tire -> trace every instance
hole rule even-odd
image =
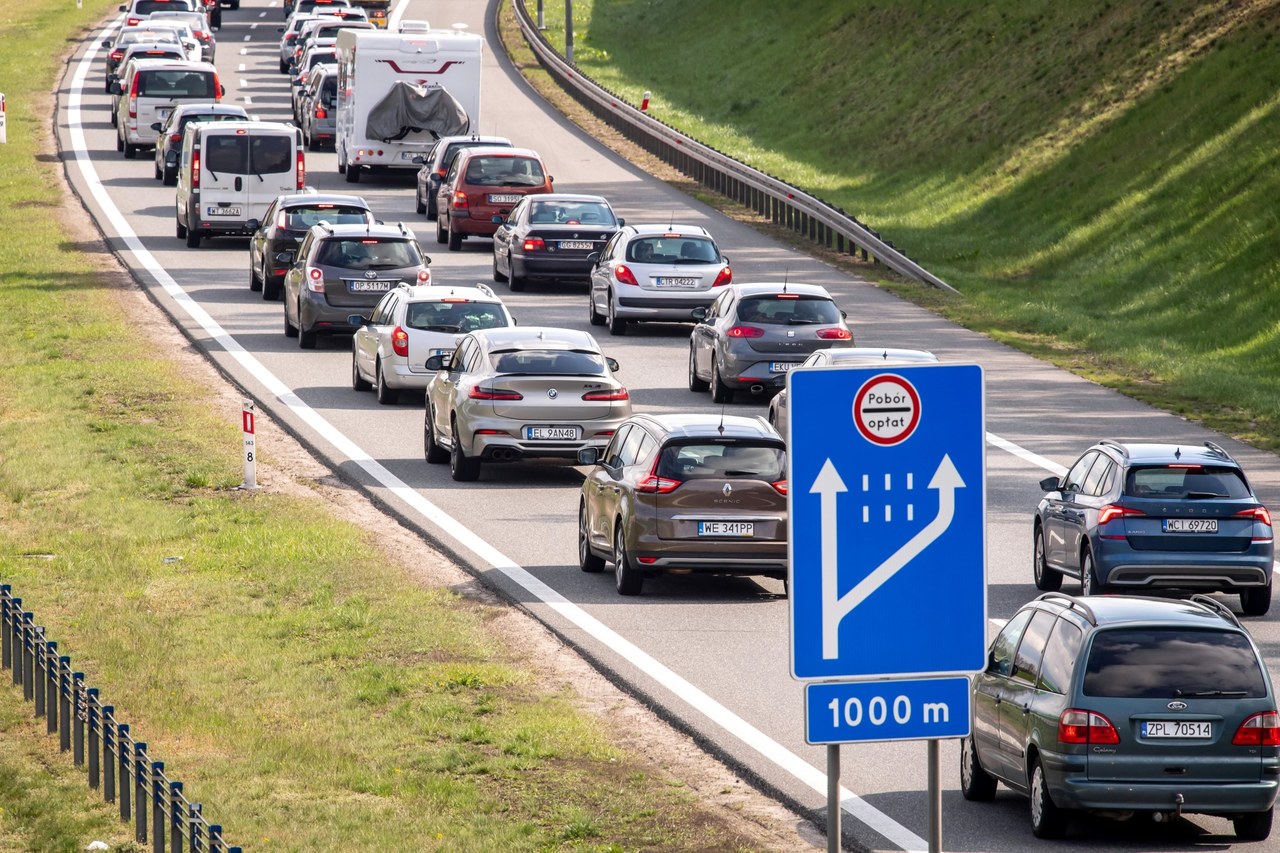
[[[437,205],[434,196],[429,197],[426,203],[426,218],[430,221],[437,221],[438,215]]]
[[[127,142],[123,142],[123,154],[126,159],[136,159],[138,152],[138,146],[132,144]]]
[[[454,252],[461,251],[463,239],[463,235],[455,229],[451,228],[448,235],[448,250]]]
[[[279,65],[279,71],[283,74],[288,72],[288,64],[284,60],[280,60]]]
[[[1270,578],[1265,586],[1247,589],[1240,593],[1240,597],[1243,613],[1249,616],[1261,616],[1267,614],[1271,606],[1272,590],[1272,584]]]
[[[1105,588],[1098,579],[1091,551],[1087,546],[1081,554],[1081,594],[1085,596],[1099,595],[1104,592]]]
[[[175,219],[176,225],[175,231],[177,239],[185,239],[187,235],[188,230],[186,226],[182,224],[180,220]]]
[[[197,230],[193,228],[188,228],[186,235],[186,246],[189,248],[199,248],[201,244],[201,233]]]
[[[375,387],[377,400],[380,405],[394,405],[398,399],[398,392],[394,389],[389,388],[386,384],[384,372],[382,366],[382,361],[378,359],[375,365],[375,371],[376,383]]]
[[[588,298],[589,320],[590,325],[595,326],[604,326],[606,318],[596,310],[594,300],[593,289],[589,284],[588,289]]]
[[[606,310],[606,322],[609,331],[612,336],[625,336],[627,332],[627,320],[616,316],[614,304],[614,295],[610,292]]]
[[[286,337],[291,338],[297,337],[299,333],[297,326],[293,325],[288,318],[287,307],[283,307],[284,325],[284,333]]]
[[[1048,790],[1041,761],[1037,758],[1032,774],[1030,788],[1030,808],[1033,834],[1038,838],[1047,839],[1061,838],[1065,833],[1067,825],[1067,813],[1054,804]]]
[[[263,282],[256,267],[251,265],[250,270],[250,277],[249,288],[251,292],[259,292],[263,290]]]
[[[260,273],[262,285],[262,296],[264,301],[275,301],[280,298],[281,284],[276,282],[272,282],[265,266],[265,259],[264,266]]]
[[[176,186],[177,182],[177,169],[170,170],[166,167],[163,169],[162,184],[166,186]]]
[[[734,396],[734,391],[721,381],[717,366],[713,355],[710,384],[713,402],[721,404],[732,403]]]
[[[345,170],[345,178],[347,183],[358,183],[360,180],[360,174],[362,170],[362,167],[352,164],[347,164]]]
[[[976,752],[976,747],[972,734],[961,741],[960,772],[962,794],[966,800],[977,802],[989,802],[994,799],[998,781],[982,768]]]
[[[415,192],[415,211],[419,214],[425,214],[427,209],[420,196]]]
[[[310,152],[317,152],[320,150],[320,146],[316,141],[313,135],[307,133],[305,139],[306,149]]]
[[[492,277],[495,282],[504,283],[508,281],[508,276],[500,271],[497,264],[497,257],[495,253],[493,260],[493,264]]]
[[[163,180],[163,173],[161,168],[158,164],[153,161],[153,177],[157,180]]]
[[[356,351],[353,343],[352,366],[352,387],[354,391],[363,392],[371,390],[371,384],[360,375],[357,365]]]
[[[449,232],[444,226],[442,218],[436,218],[436,242],[439,244],[444,244],[448,242]]]
[[[1048,567],[1045,549],[1044,534],[1042,526],[1037,526],[1034,533],[1033,550],[1033,574],[1036,587],[1043,591],[1057,591],[1062,587],[1063,575],[1059,572]]]
[[[122,137],[117,133],[116,138],[116,150],[120,152],[124,151],[124,141]],[[116,122],[113,113],[113,126],[116,126]]]
[[[585,502],[580,502],[578,532],[578,554],[580,567],[583,572],[592,573],[599,573],[603,571],[606,561],[592,552],[589,545],[589,538],[587,534],[587,518],[585,506]]]
[[[614,558],[615,582],[618,593],[622,595],[637,595],[641,593],[644,579],[643,574],[632,565],[625,548],[625,537],[620,517],[615,525],[614,546]]]
[[[1233,818],[1233,827],[1238,839],[1250,841],[1262,841],[1267,839],[1271,832],[1273,820],[1273,810],[1268,810],[1264,812],[1250,813]]]
[[[425,406],[424,425],[424,453],[425,461],[430,464],[439,464],[449,461],[450,452],[436,443],[434,432],[434,414],[429,403]]]
[[[689,352],[688,379],[688,386],[690,391],[697,392],[704,392],[708,390],[709,386],[708,382],[698,377],[695,368],[696,359],[693,346],[691,344]]]
[[[527,279],[522,276],[515,275],[513,271],[509,278],[508,288],[513,292],[524,292],[527,288]]]
[[[298,332],[298,340],[300,349],[315,349],[318,341],[318,334],[313,330],[305,330],[299,325]],[[301,321],[299,310],[299,323],[300,325]]]
[[[452,430],[452,445],[449,456],[451,477],[454,481],[463,482],[472,482],[478,480],[481,464],[480,460],[472,457],[467,457],[464,452],[454,423]]]

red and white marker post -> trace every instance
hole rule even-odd
[[[242,422],[244,461],[244,481],[239,488],[246,489],[256,489],[256,454],[255,431],[255,403],[251,400],[244,400],[242,412]]]
[[[647,111],[649,104],[651,94],[650,91],[645,91],[643,94],[641,106],[640,107],[641,111]]]

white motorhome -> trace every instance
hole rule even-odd
[[[344,29],[337,32],[338,81],[336,147],[339,172],[345,174],[348,182],[358,182],[362,170],[369,168],[420,169],[415,159],[426,155],[437,136],[466,134],[478,129],[480,111],[481,63],[484,40],[478,35],[458,30],[433,30],[423,21],[405,21],[398,31]]]

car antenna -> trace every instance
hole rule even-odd
[[[721,403],[720,421],[717,430],[721,437],[723,437],[724,427],[724,419],[725,403]]]
[[[783,294],[787,294],[788,281],[789,275],[789,266],[784,271]]]

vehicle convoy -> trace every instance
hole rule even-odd
[[[479,127],[483,37],[458,30],[430,30],[426,22],[406,21],[397,32],[344,29],[337,33],[338,95],[335,146],[339,170],[349,182],[358,182],[364,169],[410,169],[417,171],[438,137],[466,134]]]
[[[260,222],[252,220],[247,224],[255,229],[249,244],[250,290],[261,291],[264,301],[274,301],[280,297],[284,278],[295,261],[298,249],[312,227],[323,222],[333,225],[378,224],[367,201],[359,196],[331,193],[319,194],[309,187],[306,191],[281,195],[267,208]]]

